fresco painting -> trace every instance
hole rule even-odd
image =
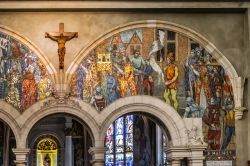
[[[233,90],[227,73],[214,57],[205,50],[200,44],[184,35],[167,29],[150,28],[145,28],[133,29],[115,34],[102,42],[83,59],[76,72],[73,76],[70,84],[71,90],[71,95],[79,98],[93,105],[96,109],[100,111],[113,102],[120,98],[128,96],[143,95],[148,95],[156,97],[164,101],[170,105],[184,118],[202,118],[205,140],[208,145],[207,155],[215,156],[213,151],[218,152],[224,151],[225,157],[231,157],[235,156],[235,139],[234,114],[233,110],[234,106]],[[111,162],[115,159],[110,156],[109,161]],[[112,149],[108,149],[111,154]],[[17,88],[18,82],[15,84]]]
[[[53,87],[52,82],[49,77],[45,66],[33,51],[19,41],[4,33],[0,33],[0,99],[4,100],[11,105],[21,112],[25,111],[28,108],[36,102],[44,99],[50,96],[52,92]]]

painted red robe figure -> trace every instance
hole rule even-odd
[[[206,116],[203,117],[203,122],[208,125],[208,133],[207,137],[208,141],[208,146],[209,150],[219,150],[220,148],[221,129],[220,120],[220,107],[216,105],[214,100],[212,98],[209,103],[209,104],[207,108],[208,111]]]
[[[24,77],[23,81],[22,82],[22,96],[21,105],[22,111],[26,110],[29,107],[36,102],[37,96],[36,84],[34,76],[31,72],[27,72]]]

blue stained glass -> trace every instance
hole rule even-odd
[[[112,125],[111,124],[107,131],[106,136],[105,144],[107,148],[105,166],[133,166],[133,115],[128,115],[126,116],[118,118]]]
[[[105,166],[114,166],[114,163],[106,163]]]
[[[110,136],[114,134],[113,124],[111,124],[108,129],[106,134],[108,135],[106,136]]]
[[[133,162],[126,162],[126,166],[133,166]]]
[[[107,149],[106,153],[110,153],[109,154],[114,152],[113,145],[113,137],[112,136],[108,136],[107,135],[105,144],[108,149]]]
[[[124,147],[122,146],[118,146],[120,147],[116,147],[116,153],[123,153],[124,151]]]
[[[133,131],[133,115],[130,115],[126,116],[125,122],[126,124],[126,133],[132,133]]]
[[[126,166],[132,166],[133,164],[133,153],[126,153]]]
[[[116,162],[118,163],[119,162],[123,162],[124,160],[124,154],[123,153],[119,153],[117,154],[116,155]]]
[[[124,125],[123,120],[125,118],[122,117],[118,119],[117,118],[115,125],[116,135],[121,134],[123,134]]]
[[[115,139],[116,139],[116,146],[123,146],[124,144],[123,139],[123,135],[117,135]]]
[[[127,134],[126,137],[126,146],[131,146],[129,147],[133,146],[133,134]]]
[[[133,153],[126,153],[126,162],[132,162],[133,160]]]
[[[118,162],[117,161],[116,166],[124,166],[123,163],[124,165],[124,161],[120,161],[122,162]]]
[[[114,163],[114,157],[111,153],[111,155],[106,155],[106,163]]]

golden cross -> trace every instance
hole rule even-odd
[[[65,43],[70,40],[76,37],[77,39],[78,35],[78,32],[64,32],[64,23],[60,23],[59,26],[59,32],[46,32],[45,34],[45,38],[50,38],[52,40],[57,42],[58,43],[58,47],[59,63],[59,69],[64,69],[64,57],[66,52]]]

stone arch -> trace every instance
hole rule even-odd
[[[116,34],[120,32],[136,28],[140,28],[151,27],[164,28],[183,34],[191,39],[192,39],[197,42],[209,52],[218,62],[225,70],[232,84],[234,94],[235,106],[236,107],[242,107],[242,103],[241,99],[243,94],[242,89],[242,80],[238,75],[234,67],[233,66],[226,57],[219,50],[216,46],[215,46],[207,39],[204,36],[189,28],[178,24],[166,21],[154,20],[146,20],[142,21],[138,21],[129,23],[122,25],[119,26],[104,33],[97,38],[93,41],[91,42],[85,47],[76,55],[74,60],[69,67],[66,72],[66,82],[69,84],[73,74],[77,69],[79,65],[83,59],[85,57],[96,47],[103,41]]]
[[[17,144],[18,147],[18,143],[20,139],[20,126],[18,122],[18,120],[17,120],[20,115],[20,113],[13,107],[9,104],[4,101],[0,101],[1,108],[0,109],[0,119],[10,127],[14,134]]]
[[[66,114],[71,115],[79,119],[86,124],[90,131],[90,134],[92,137],[93,146],[99,138],[99,126],[96,122],[95,120],[95,116],[97,116],[98,112],[92,107],[88,104],[76,99],[67,99],[64,101],[69,101],[74,103],[71,106],[69,103],[65,103],[62,101],[51,98],[47,99],[48,100],[38,102],[29,108],[21,115],[22,117],[20,121],[21,131],[22,135],[21,139],[23,149],[27,146],[27,142],[26,141],[30,132],[34,125],[42,119],[50,115],[57,114]],[[76,105],[78,106],[73,106]]]
[[[60,146],[60,148],[65,146],[64,145],[62,138],[60,136],[53,132],[43,132],[41,133],[35,137],[31,140],[30,147],[34,148],[35,145],[40,141],[37,141],[41,138],[46,136],[47,135],[54,137],[59,148]]]
[[[40,134],[32,140],[30,146],[31,148],[29,154],[30,152],[30,158],[29,165],[33,165],[36,164],[31,161],[36,161],[37,157],[37,145],[38,145],[40,141],[45,140],[43,139],[48,138],[52,140],[54,140],[52,141],[56,144],[57,150],[57,161],[61,162],[62,158],[62,153],[61,149],[64,145],[63,140],[62,142],[62,138],[60,138],[57,134],[53,133],[49,133],[51,132],[47,133],[42,133]]]
[[[168,105],[164,102],[159,99],[149,96],[131,96],[129,97],[121,98],[105,108],[100,114],[101,128],[101,135],[100,140],[104,141],[105,137],[105,133],[112,122],[113,122],[119,117],[125,114],[131,113],[135,112],[142,113],[152,116],[156,121],[157,119],[164,129],[169,131],[169,133],[171,140],[171,144],[174,146],[186,146],[188,143],[188,138],[185,132],[186,129],[183,120],[174,108]]]
[[[47,56],[43,53],[41,49],[39,48],[32,42],[26,37],[18,32],[15,31],[3,25],[0,25],[0,32],[4,33],[10,36],[19,41],[25,45],[37,55],[37,56],[45,66],[50,76],[50,77],[54,83],[57,81],[56,69],[54,67],[50,62]]]

